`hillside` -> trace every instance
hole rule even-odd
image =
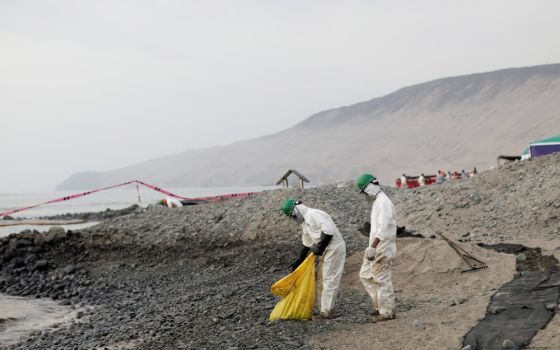
[[[352,105],[320,112],[290,128],[275,134],[223,146],[185,152],[106,172],[86,172],[73,175],[58,186],[59,190],[87,189],[137,178],[163,186],[204,186],[271,185],[289,168],[296,168],[306,175],[315,185],[354,178],[363,171],[373,171],[384,183],[391,183],[400,174],[434,173],[436,169],[470,169],[474,166],[483,169],[493,166],[498,154],[519,154],[530,141],[557,133],[560,129],[560,64],[511,69],[440,79],[404,88],[388,95]]]

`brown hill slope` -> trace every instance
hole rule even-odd
[[[88,188],[138,178],[165,186],[199,186],[272,185],[287,168],[297,168],[317,184],[349,179],[364,171],[374,171],[386,184],[402,173],[433,173],[438,168],[455,169],[490,168],[499,154],[520,154],[529,141],[560,132],[560,64],[551,65],[512,69],[441,79],[401,89],[389,95],[353,105],[321,112],[290,128],[276,134],[224,146],[186,152],[107,172],[88,172],[74,175],[59,185],[59,189],[71,189]]]

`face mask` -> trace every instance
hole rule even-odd
[[[381,191],[378,185],[371,183],[367,185],[367,186],[362,193],[364,194],[366,201],[370,204],[372,204],[375,200],[380,191]]]
[[[364,190],[365,193],[371,197],[373,197],[375,198],[380,191],[381,191],[378,185],[371,183],[367,185],[367,186]]]
[[[295,219],[297,223],[301,225],[304,221],[304,219],[302,215],[299,212],[297,207],[295,207],[293,211],[292,218],[294,218]]]

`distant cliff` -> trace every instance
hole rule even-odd
[[[290,128],[275,134],[222,146],[184,152],[105,172],[84,172],[73,175],[58,186],[59,190],[87,189],[133,179],[140,179],[163,186],[204,186],[271,185],[289,168],[298,169],[316,184],[352,179],[364,171],[374,172],[384,183],[393,184],[393,179],[402,174],[435,173],[436,169],[470,169],[474,166],[483,169],[494,165],[498,154],[519,154],[529,141],[560,133],[560,64],[508,69],[485,73],[440,79],[404,88],[388,95],[352,105],[324,111],[316,114]]]

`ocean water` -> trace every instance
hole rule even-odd
[[[95,193],[82,197],[57,203],[45,205],[10,215],[15,218],[35,218],[67,213],[98,212],[107,209],[122,209],[134,204],[138,204],[144,207],[157,202],[167,196],[165,194],[140,186],[138,192],[134,184],[120,188],[112,189]],[[77,191],[69,192],[55,191],[42,193],[0,193],[0,213],[45,202],[85,191]],[[191,198],[237,193],[258,192],[280,188],[275,186],[257,186],[253,187],[222,187],[164,188],[168,191],[180,196]],[[39,231],[47,231],[50,226],[23,225],[19,226],[0,227],[0,237],[13,233],[20,232],[25,229],[35,229]],[[89,226],[96,223],[74,225],[63,225],[67,229],[77,229]]]
[[[49,327],[55,324],[65,324],[71,321],[76,315],[78,310],[73,309],[68,306],[63,306],[51,299],[45,298],[40,299],[10,296],[0,293],[0,347],[6,347],[13,344],[29,335],[32,331],[39,331]]]

